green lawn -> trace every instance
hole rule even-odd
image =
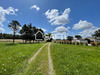
[[[54,44],[54,42],[51,46],[51,54],[53,62],[54,68],[55,72],[56,70],[56,75],[100,75],[100,47],[85,46],[77,45],[60,44]]]
[[[44,43],[40,43],[30,44],[17,44],[19,43],[14,44],[6,43],[0,43],[0,75],[8,75],[15,74],[15,73],[23,71],[27,66],[28,62],[28,58],[29,60],[37,51],[41,46],[43,46]]]
[[[48,62],[48,45],[46,45],[37,56],[35,60],[31,62],[23,72],[24,73],[16,74],[19,75],[48,75],[48,67],[49,69]]]

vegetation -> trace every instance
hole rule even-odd
[[[68,41],[72,41],[73,40],[73,36],[68,36],[67,39]]]
[[[30,41],[30,44],[33,39],[33,41],[37,39],[35,39],[35,34],[39,31],[40,31],[44,34],[43,30],[35,27],[34,26],[33,28],[31,23],[27,26],[25,23],[24,25],[20,31],[21,36],[22,34],[22,39],[25,40],[25,44],[27,41]],[[40,39],[44,39],[42,36],[44,35],[38,34],[37,33],[37,38]]]
[[[13,44],[15,41],[15,37],[16,33],[20,28],[21,26],[19,22],[15,20],[13,20],[11,24],[10,22],[8,26],[13,32]]]
[[[14,43],[16,44],[10,43],[0,43],[0,75],[11,75],[16,73],[20,71],[20,72],[24,70],[27,66],[28,65],[28,61],[37,51],[42,45],[43,47],[43,43],[39,43],[29,44],[22,44]],[[18,73],[17,75],[19,75]]]
[[[99,62],[100,58],[100,47],[85,46],[81,45],[83,46],[79,45],[75,45],[61,44],[54,44],[54,42],[51,46],[51,54],[53,61],[54,68],[56,72],[56,75],[100,75],[100,70],[99,72],[100,66],[100,60]]]
[[[91,36],[100,37],[100,29],[99,29],[97,30],[96,30],[94,34]]]
[[[80,39],[82,39],[82,36],[80,35],[75,35],[75,38]]]
[[[17,72],[16,75],[20,75],[18,74],[23,75],[48,75],[48,67],[49,69],[48,62],[48,46],[46,45],[41,51],[34,61],[33,61],[29,64],[27,64],[29,65],[25,68],[26,69],[21,72],[20,70],[21,73]]]
[[[4,33],[0,33],[0,39],[13,39],[13,35],[11,34]],[[21,39],[22,38],[21,35],[15,35],[15,39]]]

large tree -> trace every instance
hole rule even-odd
[[[73,36],[69,36],[68,35],[67,40],[72,41],[73,40]]]
[[[24,41],[25,39],[25,43],[28,41],[30,41],[31,44],[32,39],[34,43],[35,38],[35,34],[39,31],[40,31],[44,34],[43,30],[35,27],[34,26],[33,28],[31,23],[27,26],[28,25],[24,24],[21,30],[20,31],[21,36],[22,35]],[[37,38],[41,39],[45,39],[43,37],[42,38],[40,33],[39,35],[38,33]]]
[[[79,39],[78,40],[82,39],[82,36],[80,35],[75,35],[75,38]]]
[[[20,28],[21,26],[19,22],[15,20],[13,20],[12,23],[9,23],[8,26],[13,32],[13,44],[15,41],[15,37],[16,33]]]
[[[96,37],[100,37],[100,29],[96,30],[92,36]]]
[[[28,38],[28,31],[29,29],[27,25],[25,23],[19,33],[22,35],[22,39],[25,40],[25,44],[27,42]]]

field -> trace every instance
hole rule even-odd
[[[39,48],[43,45],[43,43],[39,44],[40,43],[32,44],[17,44],[19,43],[14,44],[10,43],[12,44],[8,43],[0,43],[0,75],[8,75],[9,74],[10,75],[20,71],[24,70],[27,65],[28,61],[27,63],[28,59],[29,59],[33,56],[31,55],[34,55]]]
[[[16,44],[8,43],[0,43],[0,75],[100,75],[99,68],[100,70],[100,47],[85,46],[79,45],[73,45],[63,44],[51,43],[51,46],[50,43],[36,43],[28,44],[14,43]],[[29,60],[32,58],[35,58],[30,62],[29,64]],[[49,59],[50,57],[51,55],[51,59]],[[50,53],[49,51],[50,49]],[[52,65],[53,63],[53,67]],[[34,57],[35,56],[37,57]]]
[[[52,44],[51,47],[51,53],[53,61],[54,68],[56,72],[56,75],[100,75],[100,47],[84,46],[75,45],[61,44]]]
[[[12,43],[13,41],[13,39],[0,39],[0,43]],[[23,43],[23,40],[21,39],[15,39],[15,42],[18,43]]]

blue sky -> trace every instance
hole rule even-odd
[[[79,34],[85,37],[89,36],[94,33],[95,30],[99,29],[100,25],[100,15],[99,17],[100,11],[100,0],[0,0],[0,32],[5,33],[12,33],[12,32],[8,27],[9,22],[11,22],[13,20],[18,20],[22,27],[25,23],[26,24],[32,23],[32,25],[37,27],[42,28],[45,30],[45,33],[49,33],[51,32],[56,34],[60,33],[61,34],[65,34],[73,36]]]

